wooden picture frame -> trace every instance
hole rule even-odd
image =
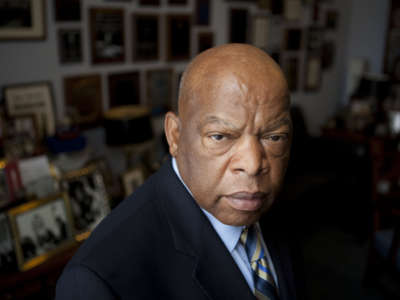
[[[132,56],[134,61],[140,61],[159,60],[159,16],[155,15],[139,14],[132,14],[132,42]]]
[[[248,10],[244,8],[231,8],[229,12],[229,32],[228,34],[230,43],[247,43],[248,37]]]
[[[62,188],[68,195],[70,201],[75,233],[75,239],[78,241],[85,239],[90,233],[110,211],[110,201],[106,189],[103,176],[100,170],[94,164],[81,169],[72,171],[71,171],[64,175],[61,181]]]
[[[199,32],[198,35],[198,49],[197,53],[203,52],[204,51],[214,46],[214,36],[213,32]]]
[[[8,215],[10,222],[15,243],[15,247],[18,265],[21,271],[25,271],[42,263],[62,250],[70,246],[74,243],[73,234],[73,228],[70,207],[68,199],[65,194],[60,194],[48,198],[32,201],[9,210]]]
[[[196,0],[195,5],[195,21],[196,25],[207,26],[210,24],[210,0]]]
[[[89,20],[91,48],[91,60],[93,64],[123,62],[125,59],[125,48],[124,15],[124,10],[117,8],[91,8],[89,12]]]
[[[74,123],[82,127],[86,128],[98,125],[102,118],[103,113],[102,86],[101,76],[98,74],[92,74],[90,75],[81,75],[64,78],[64,98],[67,115],[69,115]]]
[[[127,197],[133,193],[138,187],[144,183],[145,179],[145,173],[143,169],[143,167],[139,166],[124,173],[122,179],[126,198]]]
[[[54,135],[56,126],[55,122],[54,109],[53,103],[54,103],[51,86],[50,82],[39,82],[35,83],[21,84],[12,85],[5,87],[4,91],[8,115],[11,117],[23,116],[32,114],[36,117],[40,139],[41,138]]]
[[[1,258],[0,263],[0,273],[4,272],[13,271],[17,270],[17,262],[12,233],[11,232],[11,227],[6,213],[0,213],[0,254]]]
[[[59,29],[58,32],[59,59],[61,64],[72,63],[78,63],[83,61],[82,40],[82,36],[81,31],[78,27],[77,29]]]
[[[147,94],[146,101],[146,105],[150,106],[154,112],[158,112],[160,113],[169,110],[172,106],[172,90],[173,70],[170,68],[166,68],[160,69],[147,70],[146,75]]]
[[[140,75],[139,71],[133,71],[135,72],[116,73],[108,75],[109,97],[109,107],[111,108],[117,106],[137,104],[140,104]]]
[[[73,21],[80,21],[81,19],[81,0],[54,0],[54,8],[55,12],[54,13],[56,22]]]
[[[23,1],[4,1],[0,2],[0,40],[42,40],[46,38],[46,21],[45,0],[25,0]]]
[[[191,55],[191,15],[167,15],[167,60],[170,61],[189,60]]]

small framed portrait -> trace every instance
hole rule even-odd
[[[45,10],[45,0],[20,0],[18,1],[0,1],[0,40],[36,40],[45,39],[46,35]]]
[[[110,63],[123,62],[125,58],[124,22],[124,10],[115,8],[91,8],[89,22],[90,22],[91,50],[91,60],[93,64],[104,63]]]
[[[84,240],[90,233],[110,211],[110,204],[102,174],[100,170],[94,165],[90,165],[90,166],[77,170],[72,171],[66,174],[61,180],[62,189],[68,194],[70,200],[75,232],[76,232],[76,240]]]
[[[198,35],[198,53],[202,52],[214,46],[214,36],[212,32],[199,32]]]
[[[196,0],[195,5],[195,19],[196,25],[208,26],[210,23],[210,0]]]
[[[147,92],[146,104],[153,108],[153,112],[163,112],[171,108],[172,94],[172,90],[173,70],[169,68],[163,69],[147,70],[146,74]]]
[[[133,41],[132,45],[133,51],[133,61],[140,61],[159,60],[159,15],[132,14],[132,25]]]
[[[139,5],[148,6],[159,6],[160,4],[160,0],[139,0]]]
[[[112,107],[125,105],[140,104],[140,75],[138,71],[133,72],[119,73],[110,74],[108,77],[109,95],[109,107]]]
[[[64,78],[64,98],[67,114],[72,120],[76,124],[84,128],[95,126],[100,122],[103,113],[102,94],[102,87],[101,76],[97,74],[90,75],[83,75],[68,77]]]
[[[167,15],[167,60],[170,61],[186,60],[190,59],[191,47],[191,15]]]
[[[133,193],[139,186],[143,184],[145,177],[144,171],[142,167],[139,167],[132,169],[124,173],[122,178],[125,194],[126,197]]]
[[[81,19],[81,0],[56,0],[54,1],[55,19],[57,21],[80,21]]]
[[[69,246],[74,242],[73,235],[73,229],[69,203],[66,195],[60,194],[52,197],[29,202],[9,210],[8,214],[11,224],[13,234],[18,265],[20,270],[24,271],[38,265],[65,248]]]
[[[11,229],[8,218],[6,213],[0,213],[0,273],[10,271],[17,270],[17,265],[16,254],[15,254],[13,238],[11,233]]]
[[[83,58],[82,45],[81,29],[60,29],[58,32],[58,37],[59,53],[60,63],[75,63],[82,62]]]
[[[298,28],[290,28],[292,29],[287,29],[285,33],[285,42],[284,49],[290,51],[297,51],[301,49],[302,41],[302,30]]]
[[[35,116],[38,129],[39,137],[41,139],[45,137],[54,135],[55,131],[54,103],[51,88],[50,82],[37,82],[39,83],[22,84],[14,85],[6,87],[4,91],[8,115],[12,118],[22,116],[33,115]]]
[[[244,8],[231,8],[229,14],[229,41],[232,43],[246,43],[248,38],[247,39],[248,33],[248,10]]]

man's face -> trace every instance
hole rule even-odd
[[[180,172],[198,204],[224,223],[232,225],[248,225],[257,221],[260,217],[272,204],[281,186],[286,168],[290,150],[291,130],[291,122],[289,113],[286,86],[283,81],[269,82],[262,78],[251,76],[245,78],[232,74],[226,74],[216,79],[219,84],[205,83],[195,95],[194,104],[189,105],[180,119],[180,130],[176,156]]]

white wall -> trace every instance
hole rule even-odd
[[[144,70],[150,67],[172,66],[177,71],[181,71],[184,67],[186,62],[178,63],[171,63],[165,62],[165,50],[161,54],[161,61],[150,63],[134,63],[131,59],[131,42],[130,13],[135,12],[153,12],[164,16],[169,12],[185,12],[190,13],[194,11],[194,0],[188,0],[189,4],[184,7],[172,7],[167,5],[167,0],[161,0],[161,7],[155,8],[148,8],[138,7],[138,1],[124,2],[109,2],[102,0],[82,0],[82,20],[78,22],[55,23],[54,18],[53,1],[47,0],[47,39],[43,41],[0,41],[0,89],[7,85],[11,84],[50,80],[53,87],[56,106],[56,112],[58,120],[64,116],[63,77],[83,74],[102,73],[103,102],[104,108],[108,109],[108,94],[107,73],[137,70]],[[380,70],[383,58],[386,18],[388,11],[388,0],[333,0],[325,2],[321,9],[321,22],[324,21],[324,11],[330,8],[337,8],[339,12],[339,25],[336,30],[325,34],[326,38],[336,41],[336,55],[334,67],[324,73],[322,87],[318,92],[306,93],[302,91],[303,82],[304,66],[300,65],[300,91],[292,94],[293,102],[299,105],[304,109],[309,129],[312,134],[318,134],[321,126],[337,109],[341,105],[345,83],[346,66],[350,57],[364,56],[371,60],[371,67],[375,70]],[[88,8],[94,6],[108,6],[125,8],[126,63],[112,64],[91,65],[90,61],[88,39]],[[83,39],[84,63],[71,65],[61,65],[58,59],[57,30],[61,28],[77,28],[82,30]],[[226,43],[228,39],[228,11],[230,6],[249,7],[250,14],[257,13],[256,5],[245,1],[237,2],[232,2],[221,0],[212,1],[210,29],[214,32],[216,44]],[[192,32],[192,54],[196,52],[197,46],[195,38],[198,31],[206,30],[210,28],[194,26]],[[161,19],[161,49],[165,49],[164,18]],[[141,100],[145,101],[144,74],[141,71]],[[296,23],[289,23],[285,26],[299,26],[305,29],[307,22]],[[299,56],[304,59],[305,51],[300,51]],[[311,11],[307,10],[304,15],[310,16]]]

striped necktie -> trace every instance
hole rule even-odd
[[[240,237],[240,242],[245,246],[246,253],[249,259],[251,267],[253,271],[253,275],[255,290],[255,295],[257,299],[266,300],[278,300],[277,288],[273,277],[267,262],[266,256],[264,251],[264,247],[262,247],[261,240],[257,229],[254,225],[244,229]]]

